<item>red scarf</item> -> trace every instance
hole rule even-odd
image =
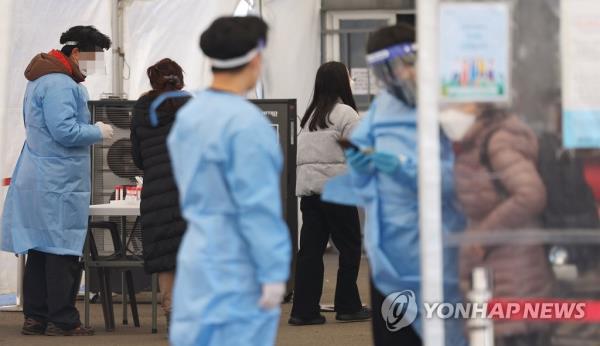
[[[73,69],[71,65],[63,53],[57,50],[53,49],[48,53],[49,55],[54,57],[60,61],[66,68],[70,75],[73,75]]]

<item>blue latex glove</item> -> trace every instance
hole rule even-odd
[[[390,175],[394,174],[398,170],[402,163],[399,156],[383,152],[375,152],[370,155],[372,159],[374,165],[376,169],[383,173]]]
[[[366,174],[370,173],[371,169],[371,164],[372,160],[370,156],[360,151],[353,149],[346,149],[345,152],[348,164],[356,171],[362,174]]]

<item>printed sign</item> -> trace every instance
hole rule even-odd
[[[600,69],[598,65],[600,58],[600,0],[570,0],[561,2],[561,50],[562,58],[563,144],[567,148],[600,148]]]
[[[439,37],[440,41],[439,55],[441,96],[444,102],[505,102],[509,100],[510,84],[510,27],[509,23],[510,11],[508,4],[502,3],[443,3],[440,7]]]

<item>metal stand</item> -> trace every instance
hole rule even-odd
[[[473,283],[472,290],[466,295],[469,301],[480,306],[486,306],[492,296],[492,289],[490,286],[490,274],[486,268],[482,267],[475,267],[472,273]],[[467,323],[469,334],[470,345],[485,346],[494,346],[494,334],[493,321],[482,316],[473,316]]]
[[[91,275],[89,273],[91,268],[116,268],[124,270],[131,268],[143,268],[144,263],[142,259],[131,259],[127,258],[127,245],[126,216],[121,216],[121,240],[124,245],[119,254],[122,257],[118,260],[92,260],[90,256],[90,246],[89,239],[86,241],[84,255],[85,262],[84,266],[86,273],[85,279],[86,281],[84,299],[84,307],[85,311],[84,318],[84,326],[90,327],[90,301],[89,297],[90,279]],[[137,314],[135,292],[127,290],[127,282],[133,283],[132,276],[122,273],[122,290],[123,324],[128,324],[128,318],[127,305],[132,305],[132,315],[134,319],[134,325],[139,328],[139,322],[136,318]],[[157,301],[158,279],[157,274],[152,274],[152,333],[157,333]],[[110,216],[110,214],[105,215],[101,214],[96,214],[99,216]],[[107,313],[113,317],[113,311]],[[110,291],[109,287],[106,292]],[[106,331],[112,331],[112,329]]]
[[[90,306],[89,301],[91,280],[90,279],[91,276],[89,268],[89,263],[91,259],[90,256],[90,250],[89,237],[87,237],[84,246],[84,270],[85,274],[84,301],[84,328],[90,328]],[[106,297],[102,297],[103,300]]]
[[[158,280],[158,276],[155,272],[154,274],[153,272],[151,282],[152,280],[152,333],[155,334],[157,333],[157,292]]]
[[[122,288],[121,292],[122,294],[122,325],[128,325],[127,298],[127,289],[125,273],[124,271],[121,272]],[[127,224],[126,225],[127,220],[126,216],[121,216],[121,230],[123,249],[122,248],[123,253],[121,254],[124,260],[126,259],[127,253],[127,232],[126,228]]]
[[[16,303],[15,305],[5,306],[0,307],[0,311],[5,312],[23,312],[23,280],[25,268],[25,255],[18,255],[17,280],[17,284]]]

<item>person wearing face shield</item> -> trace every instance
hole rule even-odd
[[[61,49],[39,54],[35,56],[25,70],[25,77],[29,80],[24,99],[23,111],[26,139],[12,176],[3,211],[1,250],[28,255],[24,277],[24,310],[25,320],[22,333],[28,335],[92,335],[94,330],[82,327],[75,301],[81,277],[81,268],[79,262],[87,232],[90,195],[90,146],[112,136],[113,130],[111,126],[102,123],[90,124],[90,115],[87,104],[88,94],[82,83],[86,77],[80,67],[85,55],[110,48],[111,40],[92,26],[76,26],[63,33],[60,38]]]
[[[262,51],[266,43],[268,26],[261,18],[251,17],[222,17],[213,22],[200,38],[200,47],[210,60],[214,77],[210,87],[198,93],[179,110],[167,142],[176,183],[179,191],[182,214],[188,225],[178,253],[171,320],[170,339],[173,345],[225,346],[230,345],[274,345],[280,313],[280,307],[289,275],[291,258],[291,243],[288,229],[282,215],[280,181],[283,159],[276,133],[270,123],[259,109],[243,97],[257,83],[262,66]]]
[[[410,290],[418,306],[421,302],[420,293],[421,288],[419,222],[418,185],[417,115],[416,108],[416,60],[415,31],[411,25],[400,24],[380,29],[370,36],[367,45],[367,60],[382,89],[372,103],[369,110],[350,137],[346,152],[347,160],[350,167],[348,174],[330,180],[325,187],[323,199],[332,202],[363,205],[368,216],[365,228],[365,247],[368,255],[371,275],[371,302],[373,309],[372,327],[375,345],[422,345],[421,333],[422,329],[421,313],[412,309],[399,318],[394,311],[382,311],[386,297],[390,294]],[[447,138],[442,135],[441,148],[443,229],[445,233],[464,230],[464,218],[457,209],[452,177],[453,161],[452,147]],[[446,302],[459,302],[457,258],[456,252],[446,249],[444,253],[444,285]],[[456,322],[446,322],[446,345],[461,346],[466,344],[462,327]],[[416,318],[413,323],[395,332],[390,326],[395,323],[404,323],[400,318],[409,319],[409,315]]]

